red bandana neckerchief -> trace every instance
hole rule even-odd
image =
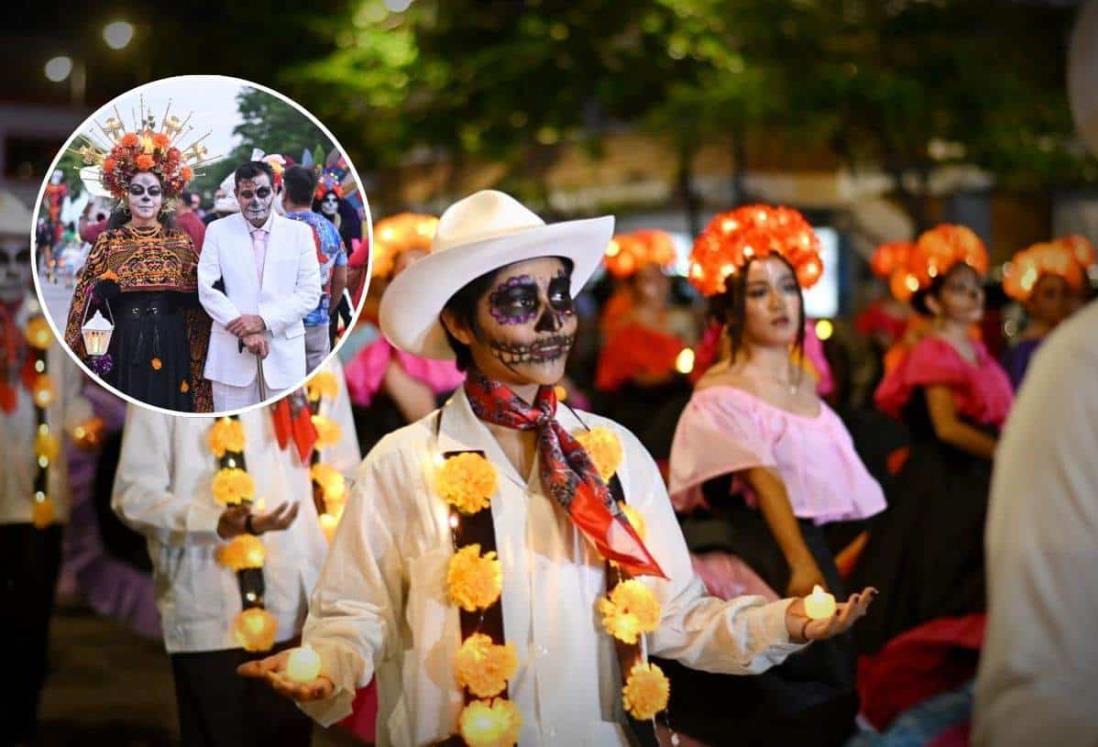
[[[464,388],[473,411],[478,418],[487,423],[520,430],[537,430],[540,478],[544,489],[565,511],[573,523],[605,559],[615,561],[631,575],[651,575],[667,578],[620,509],[583,448],[555,419],[557,401],[553,387],[541,386],[533,404],[526,403],[506,386],[473,369],[468,372]]]
[[[303,392],[298,391],[278,401],[273,407],[273,419],[277,441],[281,449],[286,449],[292,439],[302,463],[309,464],[311,455],[317,439],[316,429],[312,422],[313,413]]]

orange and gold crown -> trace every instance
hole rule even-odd
[[[1047,275],[1062,277],[1074,290],[1082,289],[1086,281],[1086,272],[1095,262],[1095,248],[1086,238],[1079,236],[1069,236],[1048,242],[1038,243],[1018,252],[1004,268],[1003,277],[1003,288],[1007,295],[1020,302],[1027,301],[1039,279]]]
[[[667,232],[655,229],[646,229],[615,236],[611,241],[605,252],[605,264],[607,269],[614,277],[625,278],[629,277],[646,266],[653,265],[666,269],[673,265],[676,257],[676,251],[673,239]]]
[[[432,243],[439,221],[436,216],[404,212],[389,217],[379,221],[373,228],[372,273],[373,277],[387,277],[391,275],[397,256],[405,251],[415,249],[430,253]]]
[[[145,110],[143,98],[140,102],[140,112],[131,131],[127,131],[118,110],[103,123],[95,122],[101,134],[106,137],[106,144],[95,133],[83,135],[85,143],[75,152],[94,173],[93,177],[116,199],[124,199],[130,182],[137,173],[147,172],[155,174],[161,183],[166,198],[176,197],[194,176],[194,169],[213,160],[202,142],[210,133],[201,136],[184,145],[180,141],[194,129],[188,125],[191,115],[182,120],[170,113],[170,102],[158,126],[156,117]]]
[[[911,259],[917,246],[911,242],[888,242],[877,247],[870,260],[871,271],[877,276],[888,280],[890,291],[896,299],[906,302],[919,287],[919,281],[910,268]]]
[[[792,267],[801,286],[806,289],[812,287],[823,273],[820,240],[810,225],[799,212],[791,208],[762,205],[752,205],[717,214],[695,241],[691,255],[689,279],[706,297],[726,291],[725,278],[742,270],[751,260],[777,254],[784,258]]]

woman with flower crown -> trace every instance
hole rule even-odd
[[[1002,362],[1016,391],[1020,386],[1033,355],[1050,332],[1071,314],[1077,307],[1086,290],[1088,270],[1098,261],[1094,246],[1083,236],[1069,236],[1045,243],[1039,243],[1017,253],[1005,267],[1002,282],[1005,293],[1024,307],[1027,323],[1014,345],[1004,353]]]
[[[852,580],[877,584],[883,590],[878,604],[856,637],[860,651],[874,653],[899,634],[935,619],[981,612],[986,608],[983,537],[992,463],[1000,430],[1014,400],[1007,375],[972,331],[984,314],[983,274],[989,264],[983,241],[968,227],[943,224],[921,234],[909,259],[909,269],[917,289],[911,300],[916,311],[932,319],[932,325],[883,378],[875,394],[876,405],[887,414],[904,421],[910,434],[910,449],[889,493],[889,509],[871,523],[869,540]]]
[[[324,724],[347,715],[356,689],[377,678],[379,696],[378,745],[463,744],[473,747],[654,744],[668,699],[668,678],[646,656],[659,655],[715,671],[755,674],[777,664],[811,640],[830,638],[848,629],[869,605],[870,593],[859,594],[818,618],[808,618],[803,599],[709,598],[695,576],[657,468],[633,435],[614,422],[558,404],[555,393],[577,330],[573,297],[594,272],[612,235],[612,217],[547,224],[511,197],[484,190],[451,206],[441,217],[430,254],[396,276],[382,300],[380,327],[394,345],[408,352],[456,361],[467,373],[465,384],[442,408],[391,434],[372,450],[360,469],[312,601],[302,640],[320,655],[320,672],[294,676],[290,651],[242,667],[242,675],[264,678]]]
[[[180,132],[172,123],[175,118],[168,118],[159,132],[151,119],[145,119],[137,131],[122,134],[119,121],[111,119],[103,131],[117,137],[108,153],[88,145],[81,151],[87,161],[100,166],[100,182],[120,203],[110,216],[108,227],[97,239],[78,277],[64,338],[69,348],[107,383],[144,404],[182,412],[208,412],[213,408],[210,385],[203,375],[211,321],[197,301],[197,252],[187,233],[176,228],[170,218],[171,200],[176,199],[194,173],[187,163],[201,158],[203,151],[196,145],[184,152],[174,144]],[[114,326],[106,355],[88,355],[81,328],[98,313]]]
[[[712,564],[714,556],[746,565],[779,595],[802,596],[820,586],[839,596],[844,588],[821,528],[829,522],[864,519],[884,509],[883,491],[863,465],[841,420],[817,395],[815,379],[798,363],[803,354],[805,327],[802,288],[812,287],[822,273],[818,237],[797,210],[753,204],[717,215],[694,243],[689,278],[710,301],[710,314],[723,326],[723,356],[699,380],[677,426],[671,452],[669,492],[692,548],[708,548],[702,557]],[[695,672],[672,665],[672,708],[683,731],[708,743],[721,743],[723,734],[735,734],[741,744],[842,744],[853,731],[858,702],[854,693],[852,647],[846,636],[825,642],[753,679]]]

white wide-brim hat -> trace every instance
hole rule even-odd
[[[454,359],[454,353],[448,342],[439,317],[447,302],[468,283],[483,275],[510,264],[543,257],[562,257],[572,261],[571,292],[575,297],[597,269],[613,234],[614,218],[610,216],[548,224],[512,197],[499,191],[483,190],[455,203],[440,218],[430,254],[409,266],[390,283],[381,301],[379,313],[381,330],[393,345],[406,352],[434,359]]]

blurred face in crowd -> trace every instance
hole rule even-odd
[[[927,298],[927,306],[935,316],[960,324],[969,325],[979,323],[983,317],[985,296],[980,276],[975,270],[966,264],[956,264],[946,275],[939,290]]]
[[[633,288],[636,299],[639,303],[647,305],[660,305],[666,303],[670,290],[670,281],[658,265],[650,264],[637,271],[633,278]]]
[[[235,194],[243,215],[252,225],[258,227],[265,224],[271,212],[275,196],[275,193],[268,175],[262,172],[254,177],[240,180],[236,187]]]
[[[1075,293],[1063,277],[1056,275],[1043,275],[1037,280],[1025,305],[1027,313],[1031,319],[1041,322],[1051,327],[1056,325],[1068,316],[1071,312]]]
[[[27,289],[31,287],[32,279],[30,257],[30,248],[27,238],[23,237],[3,236],[0,240],[0,303],[13,304],[22,300]]]
[[[750,345],[769,347],[782,346],[787,347],[795,343],[803,321],[801,290],[791,267],[780,257],[771,256],[749,263],[744,288],[744,341]]]
[[[155,221],[163,207],[163,192],[160,181],[154,174],[147,172],[142,172],[135,175],[128,186],[127,205],[135,223],[146,224]]]
[[[539,258],[509,265],[499,271],[487,291],[477,300],[475,314],[476,330],[463,327],[447,314],[448,325],[456,338],[470,347],[474,363],[486,376],[511,384],[554,385],[562,378],[569,353],[573,345],[578,325],[570,289],[570,270],[560,258]]]

